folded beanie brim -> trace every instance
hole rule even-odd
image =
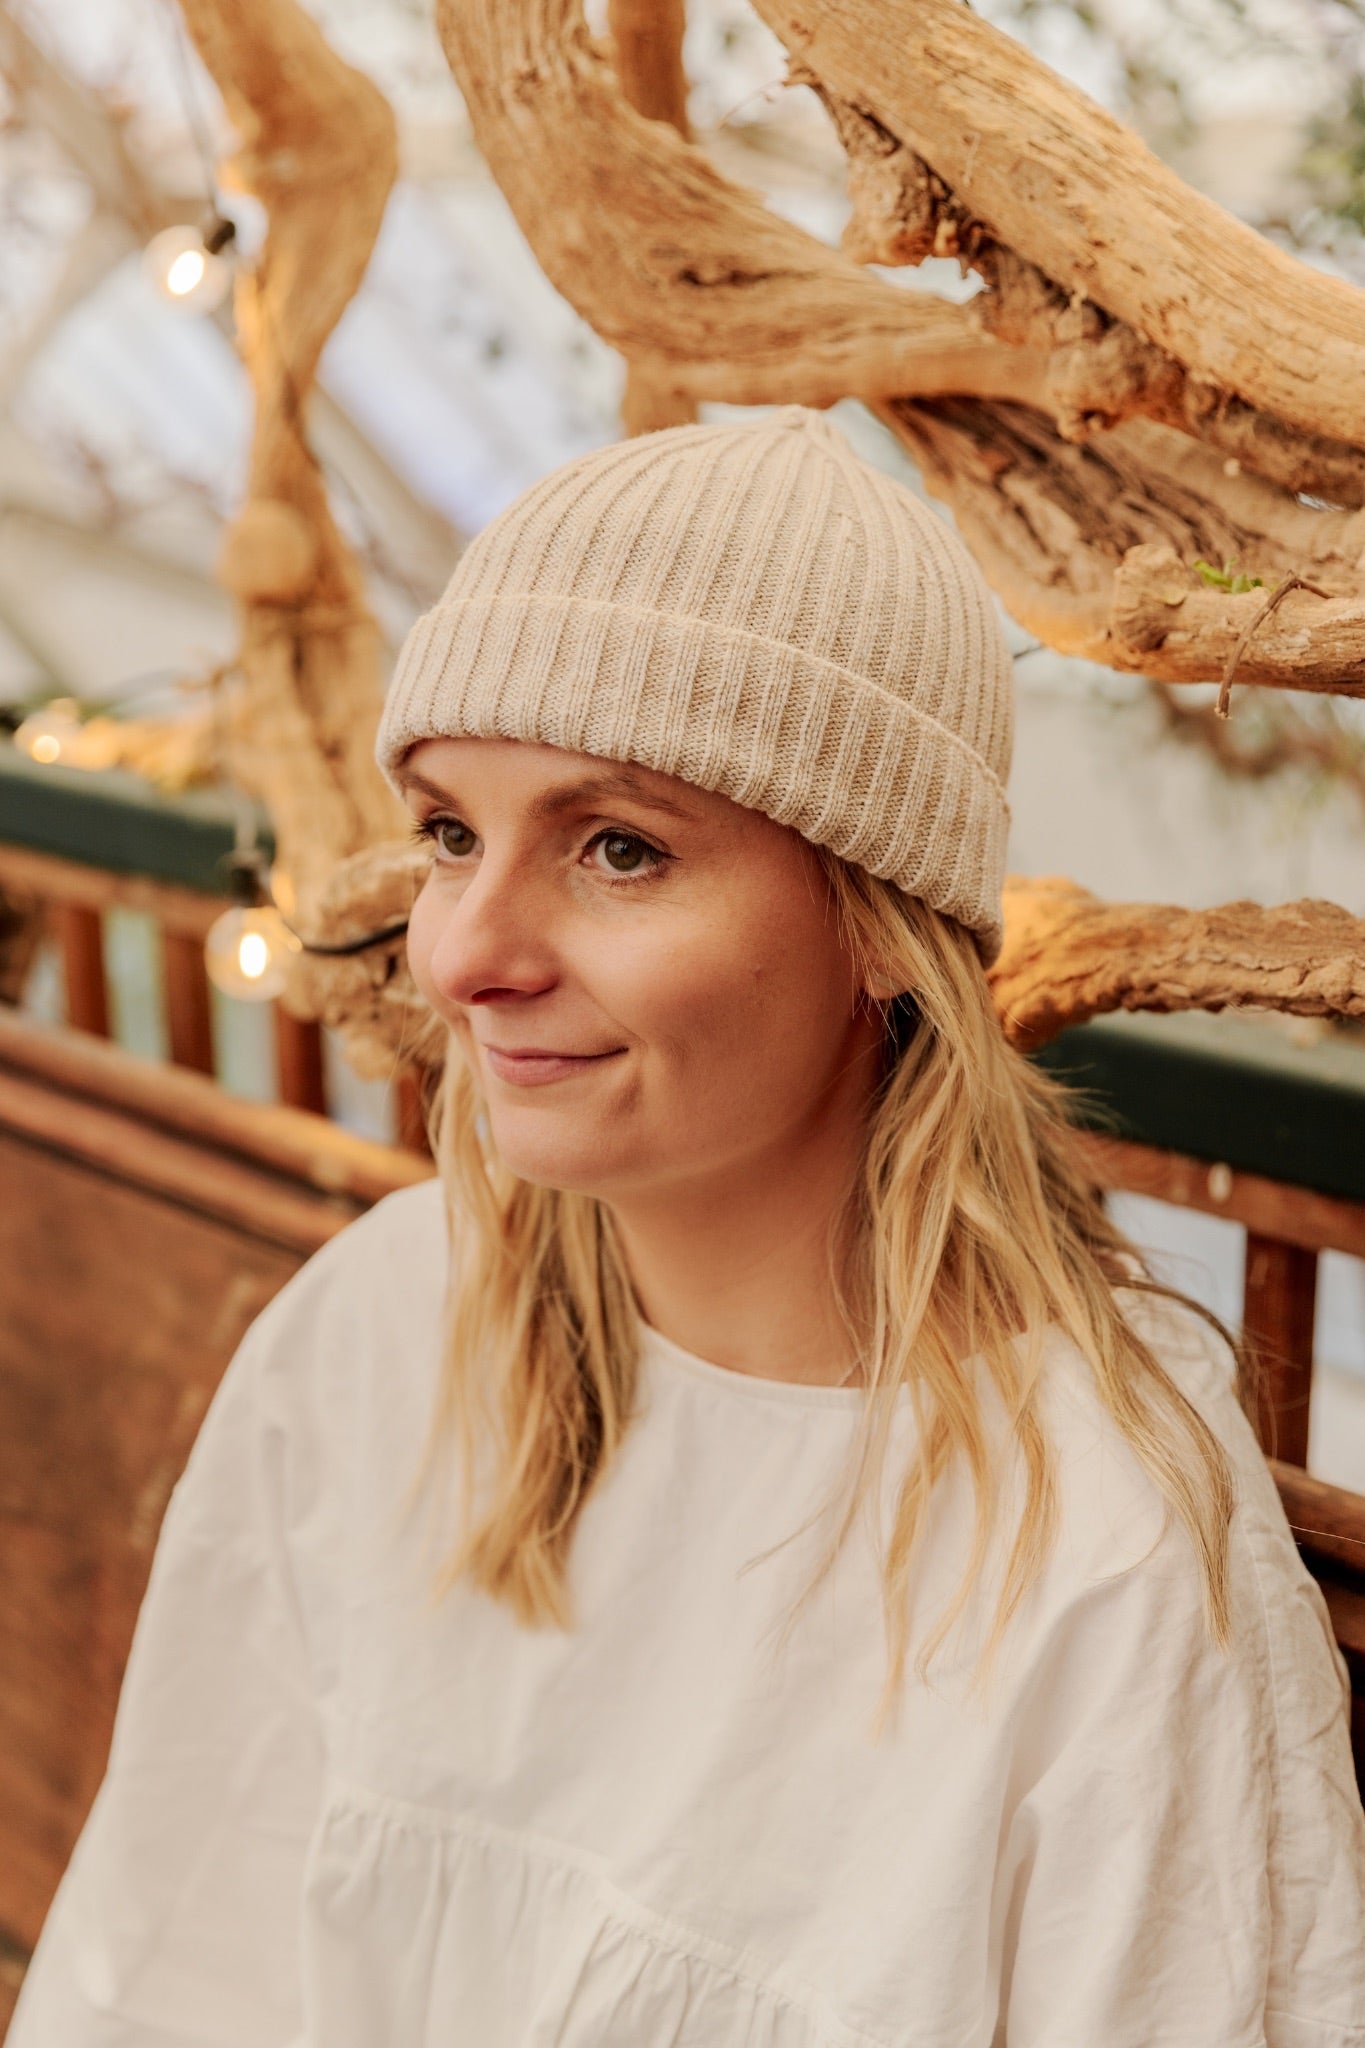
[[[999,776],[963,738],[914,703],[797,646],[703,618],[570,595],[506,590],[449,598],[423,617],[408,638],[389,689],[377,754],[388,776],[413,744],[434,737],[496,737],[537,742],[657,770],[756,809],[970,927],[987,966],[1002,944],[997,877],[1003,870],[1010,813]]]

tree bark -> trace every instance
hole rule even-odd
[[[1066,879],[1012,879],[1005,893],[1005,946],[988,979],[1008,1038],[1022,1051],[1031,1051],[1073,1025],[1115,1010],[1169,1012],[1253,1006],[1295,1015],[1365,1017],[1365,922],[1328,902],[1308,900],[1268,909],[1246,901],[1197,912],[1162,905],[1105,903]]]
[[[855,212],[847,247],[862,260],[916,261],[933,250],[977,265],[988,287],[967,306],[891,285],[773,215],[680,136],[634,113],[574,0],[439,0],[439,28],[482,149],[549,276],[598,332],[663,385],[698,399],[825,404],[848,394],[871,402],[920,463],[929,488],[945,499],[1006,606],[1049,646],[1176,683],[1216,680],[1268,590],[1293,573],[1329,591],[1325,600],[1297,590],[1251,637],[1236,680],[1360,695],[1365,678],[1365,294],[1290,258],[1181,185],[1130,133],[956,0],[851,0],[838,6],[763,0],[759,10],[789,45],[796,78],[820,87],[849,150]],[[1231,563],[1255,587],[1243,594],[1200,579],[1196,561]]]
[[[242,141],[232,173],[267,208],[270,230],[256,270],[238,277],[236,311],[241,348],[257,399],[246,504],[226,536],[219,573],[242,607],[241,688],[229,731],[229,764],[242,783],[263,798],[272,818],[281,865],[289,870],[304,918],[337,860],[394,831],[400,811],[370,756],[382,695],[380,633],[365,603],[361,572],[331,517],[324,479],[307,440],[306,408],[322,348],[363,276],[397,168],[395,123],[389,105],[369,79],[336,56],[296,0],[180,0],[187,24]]]
[[[1132,330],[1192,375],[1305,433],[1365,444],[1365,325],[1361,291],[1290,256],[1180,181],[1132,131],[959,0],[755,0],[756,11],[827,90],[860,107],[912,150],[994,242],[1035,267],[1077,316],[1093,305]]]
[[[608,23],[615,69],[625,98],[644,118],[669,124],[684,140],[691,139],[682,48],[685,24],[684,0],[609,0]],[[621,421],[628,436],[696,421],[696,402],[650,366],[628,362]]]

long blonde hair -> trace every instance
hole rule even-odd
[[[866,1389],[851,1486],[820,1576],[828,1569],[883,1469],[899,1394],[908,1391],[919,1423],[882,1558],[890,1694],[901,1684],[909,1645],[908,1603],[934,1490],[954,1466],[971,1477],[976,1537],[957,1591],[916,1654],[921,1669],[964,1608],[993,1542],[1002,1490],[981,1388],[994,1389],[1023,1475],[1022,1502],[1001,1582],[988,1653],[1044,1566],[1055,1534],[1057,1489],[1042,1405],[1039,1340],[1050,1324],[1071,1338],[1089,1365],[1097,1394],[1193,1546],[1202,1574],[1208,1627],[1219,1642],[1228,1631],[1227,1540],[1233,1485],[1221,1444],[1120,1310],[1116,1287],[1159,1291],[1075,1163],[1066,1091],[1007,1045],[971,933],[890,885],[822,852],[832,906],[860,968],[913,995],[885,1004],[885,1061],[845,1240],[855,1247],[841,1283],[850,1327],[859,1333]],[[466,1519],[442,1581],[466,1577],[531,1624],[571,1624],[565,1569],[577,1516],[628,1429],[636,1394],[640,1321],[610,1213],[593,1197],[538,1188],[512,1176],[491,1148],[471,1067],[452,1050],[435,1115],[435,1148],[457,1236],[445,1368],[427,1470],[457,1449]]]

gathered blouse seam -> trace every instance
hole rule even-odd
[[[570,1870],[590,1881],[608,1915],[637,1932],[656,1949],[687,1961],[700,1961],[774,2003],[797,2010],[821,2029],[831,2048],[893,2048],[890,2042],[839,2020],[825,2010],[822,1996],[813,1986],[774,1978],[743,1966],[743,1954],[722,1941],[663,1914],[619,1888],[591,1854],[560,1840],[510,1828],[470,1813],[442,1812],[415,1802],[379,1793],[333,1772],[330,1785],[337,1801],[364,1812],[390,1818],[403,1827],[437,1837],[455,1837],[507,1848],[561,1870]]]

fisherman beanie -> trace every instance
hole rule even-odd
[[[415,624],[402,648],[381,720],[376,757],[389,777],[409,747],[429,737],[495,736],[534,741],[659,770],[767,815],[970,927],[987,965],[999,954],[1012,724],[1012,665],[982,573],[952,530],[913,494],[861,460],[822,413],[792,405],[743,423],[667,429],[598,449],[554,471],[514,500],[466,549],[441,600]]]

